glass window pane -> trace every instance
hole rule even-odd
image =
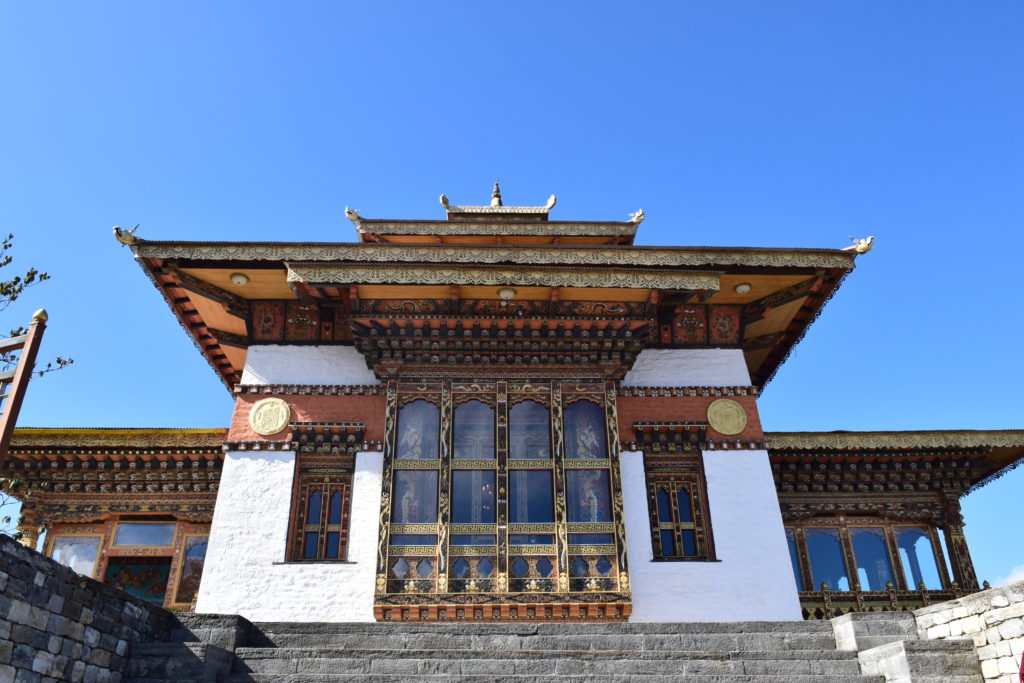
[[[882,528],[851,528],[850,532],[861,590],[882,591],[887,589],[887,582],[895,582],[886,542]]]
[[[551,458],[550,445],[550,431],[548,410],[541,404],[531,400],[525,400],[512,406],[509,412],[509,457],[514,460],[521,459],[547,459]]]
[[[305,534],[303,552],[303,558],[308,559],[313,559],[317,557],[317,548],[319,540],[319,534],[316,532],[306,532]]]
[[[208,536],[190,537],[186,538],[184,558],[176,598],[177,603],[191,603],[197,594],[203,570],[208,542]]]
[[[551,470],[512,470],[510,474],[509,520],[513,523],[550,523],[554,521],[552,475]]]
[[[392,516],[392,523],[435,523],[437,519],[438,475],[437,470],[396,470],[395,475]]]
[[[100,537],[55,537],[51,557],[56,561],[68,567],[78,573],[92,578],[100,544]]]
[[[841,548],[838,529],[808,529],[806,533],[807,546],[811,565],[814,590],[820,590],[822,582],[828,585],[829,590],[838,591],[849,591],[849,582]]]
[[[682,555],[688,557],[697,555],[696,550],[695,532],[692,530],[682,530],[681,533],[683,549]]]
[[[590,522],[611,522],[611,508],[608,470],[567,470],[565,474],[568,519],[569,523]]]
[[[397,459],[438,459],[439,410],[437,406],[424,400],[416,400],[400,408],[397,429]]]
[[[673,531],[668,529],[660,530],[661,552],[662,557],[671,557],[676,556],[674,536]]]
[[[668,523],[672,523],[670,504],[670,500],[668,492],[664,489],[659,488],[656,495],[657,499],[658,519],[659,522]]]
[[[612,534],[569,534],[569,543],[573,545],[612,545],[614,542]]]
[[[458,406],[455,411],[454,420],[454,459],[485,460],[495,459],[494,409],[481,401],[471,400]]]
[[[319,490],[314,490],[309,495],[307,506],[306,525],[320,525],[321,498],[321,494]]]
[[[340,491],[336,491],[331,494],[329,508],[328,523],[332,525],[340,524],[342,515],[342,495]]]
[[[512,545],[553,545],[555,542],[553,534],[514,534],[510,536],[509,543]]]
[[[693,518],[691,500],[689,490],[680,487],[677,493],[679,518],[680,523],[693,523]]]
[[[176,524],[172,523],[119,523],[117,529],[114,545],[121,546],[172,546],[173,542]]]
[[[418,545],[427,546],[437,545],[437,538],[435,535],[423,534],[392,534],[390,538],[390,545],[395,546],[416,546]]]
[[[456,523],[495,523],[496,519],[495,498],[495,472],[478,470],[455,470],[452,474],[452,515],[451,522]]]
[[[916,527],[903,527],[896,529],[898,550],[908,583],[908,588],[915,591],[923,581],[926,589],[933,590],[938,590],[942,588],[930,535],[926,528]]]
[[[492,546],[496,543],[494,535],[466,534],[458,534],[450,536],[450,545],[461,546],[471,545]]]
[[[334,559],[338,558],[340,538],[340,533],[336,532],[328,532],[326,538],[325,558],[329,558]]]
[[[801,574],[800,565],[796,543],[794,530],[787,528],[785,531],[789,549],[795,583],[798,591],[804,590],[801,584]]]
[[[569,459],[603,459],[607,457],[605,430],[604,413],[601,407],[591,401],[581,400],[568,405],[564,411],[565,457]]]

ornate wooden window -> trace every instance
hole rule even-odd
[[[879,518],[856,518],[852,519],[814,518],[785,529],[797,585],[803,591],[888,591],[945,590],[951,586],[937,530],[932,525],[890,521]]]
[[[670,458],[648,456],[645,465],[647,476],[648,505],[651,522],[654,560],[715,560],[715,555],[701,457],[698,452]]]
[[[292,561],[318,561],[331,560],[344,561],[347,556],[351,486],[351,473],[334,473],[302,471],[314,468],[300,459],[298,465],[299,473],[296,479],[296,490],[289,558]]]
[[[385,443],[385,478],[381,514],[376,613],[379,619],[523,619],[579,617],[626,619],[629,603],[617,462],[610,450],[618,445],[614,406],[614,385],[600,381],[455,381],[434,379],[417,382],[402,380],[389,383]]]

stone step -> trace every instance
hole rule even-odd
[[[253,625],[256,632],[288,634],[362,634],[382,635],[421,633],[429,634],[476,635],[488,634],[511,635],[671,634],[701,634],[720,633],[727,634],[758,633],[831,634],[834,630],[828,621],[697,622],[647,623],[615,623],[517,622],[490,623],[473,622],[257,622]]]
[[[536,675],[540,676],[585,675],[860,675],[860,668],[856,658],[825,658],[814,652],[804,653],[802,658],[744,658],[723,653],[690,653],[690,657],[656,658],[631,658],[628,653],[619,653],[618,657],[590,657],[588,652],[569,652],[561,657],[546,656],[510,658],[479,653],[472,657],[438,657],[436,653],[426,653],[418,657],[392,657],[389,652],[363,658],[345,651],[306,651],[286,650],[275,656],[252,657],[249,653],[240,653],[241,660],[235,664],[234,672],[285,675],[316,674],[461,675]]]
[[[674,683],[678,681],[688,683],[885,683],[884,676],[836,675],[695,675],[636,675],[561,675],[548,677],[556,683]],[[400,683],[421,681],[430,683],[442,681],[456,683],[536,683],[536,675],[462,675],[454,676],[447,674],[434,675],[340,674],[263,674],[233,673],[219,679],[221,683],[337,683],[347,681],[359,681],[363,683]],[[147,681],[138,683],[158,683]]]
[[[452,675],[507,674],[564,675],[587,674],[667,674],[732,674],[859,675],[860,669],[855,652],[809,650],[793,652],[639,652],[586,650],[485,652],[454,650],[381,650],[287,649],[240,648],[234,673],[283,674],[447,674]]]
[[[835,636],[830,633],[763,633],[735,634],[715,633],[647,634],[543,635],[539,634],[519,635],[491,634],[470,635],[458,634],[398,633],[365,634],[360,633],[265,633],[251,635],[247,644],[258,647],[305,648],[322,647],[352,649],[430,649],[439,647],[451,650],[656,650],[768,651],[784,650],[835,650]]]

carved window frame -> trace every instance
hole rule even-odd
[[[375,609],[378,619],[392,619],[411,605],[434,605],[425,612],[416,611],[417,618],[484,618],[496,618],[494,610],[501,611],[501,618],[527,618],[554,610],[560,593],[566,602],[584,604],[629,603],[629,587],[618,459],[618,438],[615,383],[604,380],[413,380],[402,378],[389,382],[385,431],[384,486],[381,505]],[[400,408],[420,398],[440,407],[439,461],[395,459]],[[397,471],[412,468],[438,471],[438,523],[417,525],[391,523]],[[493,470],[497,489],[496,523],[492,524],[455,524],[451,522],[453,473],[460,470]],[[565,485],[567,469],[605,469],[609,485],[609,521],[599,524],[567,522]],[[495,460],[459,460],[454,457],[454,420],[457,407],[475,399],[495,409]],[[564,459],[563,408],[585,399],[601,409],[606,456],[600,461]],[[509,460],[509,412],[514,405],[530,399],[548,411],[551,456],[547,459]],[[543,470],[552,472],[554,519],[551,523],[512,523],[509,512],[511,478],[515,471]],[[392,534],[436,534],[436,546],[405,546],[392,544]],[[451,544],[453,534],[495,535],[495,544],[486,546]],[[555,541],[549,545],[513,545],[515,535],[550,535]],[[599,534],[611,542],[597,545],[571,542],[586,534]],[[538,608],[530,593],[550,594],[556,600]],[[628,611],[600,607],[601,616],[621,619]],[[404,580],[393,575],[393,565],[400,559],[406,560]],[[469,563],[468,573],[458,577],[454,569],[461,559]],[[447,616],[432,616],[439,605],[455,607]],[[485,558],[493,567],[486,576],[476,570]],[[459,605],[474,605],[477,593],[481,603],[469,609]],[[424,560],[434,564],[428,573]],[[561,615],[566,604],[556,607]],[[525,575],[519,565],[528,566]],[[522,603],[522,610],[510,606]]]
[[[349,546],[350,521],[352,498],[352,468],[343,464],[328,462],[334,458],[298,455],[296,461],[296,473],[294,478],[292,510],[287,548],[287,561],[293,563],[324,562],[347,562]],[[331,497],[337,492],[341,494],[341,505],[340,522],[336,524],[329,523]],[[309,499],[313,492],[319,492],[321,497],[317,519],[307,519],[309,508]],[[305,555],[306,533],[318,533],[315,555],[311,558]],[[327,556],[327,540],[330,533],[339,533],[337,557]]]
[[[645,454],[645,478],[651,534],[653,561],[664,562],[695,562],[717,561],[702,452],[696,451],[677,454]],[[690,494],[692,522],[681,521],[678,506],[678,493],[682,488]],[[671,521],[663,523],[659,518],[657,495],[659,489],[666,489],[669,497]],[[672,531],[676,553],[666,554],[662,549],[661,533],[664,529]],[[695,551],[693,555],[683,555],[683,531],[693,531]]]
[[[786,532],[792,532],[798,559],[800,575],[796,577],[802,593],[821,593],[821,586],[813,586],[813,574],[807,542],[807,531],[821,529],[837,530],[846,574],[850,590],[843,591],[831,586],[826,589],[830,592],[843,593],[858,593],[873,592],[860,587],[857,563],[850,530],[861,528],[882,528],[893,578],[893,591],[920,591],[919,587],[909,585],[898,550],[897,533],[899,529],[912,527],[924,529],[928,534],[941,587],[926,591],[943,591],[951,589],[952,583],[939,529],[932,521],[920,519],[894,519],[884,516],[859,515],[855,517],[816,517],[788,521],[785,526]]]

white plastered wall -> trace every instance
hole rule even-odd
[[[708,451],[703,453],[712,528],[718,561],[654,562],[642,452],[624,451],[621,458],[624,511],[633,602],[631,622],[798,620],[802,618],[776,491],[766,451]]]
[[[196,612],[238,614],[254,621],[373,621],[373,598],[383,459],[380,452],[361,452],[356,455],[351,506],[348,562],[284,563],[285,559],[295,461],[294,452],[229,452],[226,456],[211,531],[211,537],[196,607]]]
[[[640,352],[633,366],[623,379],[622,386],[649,386],[666,387],[689,386],[749,386],[750,378],[742,350],[736,349],[645,349]]]
[[[358,350],[351,346],[337,346],[256,345],[249,347],[241,384],[325,385],[376,385],[380,383],[367,366],[365,359]]]

